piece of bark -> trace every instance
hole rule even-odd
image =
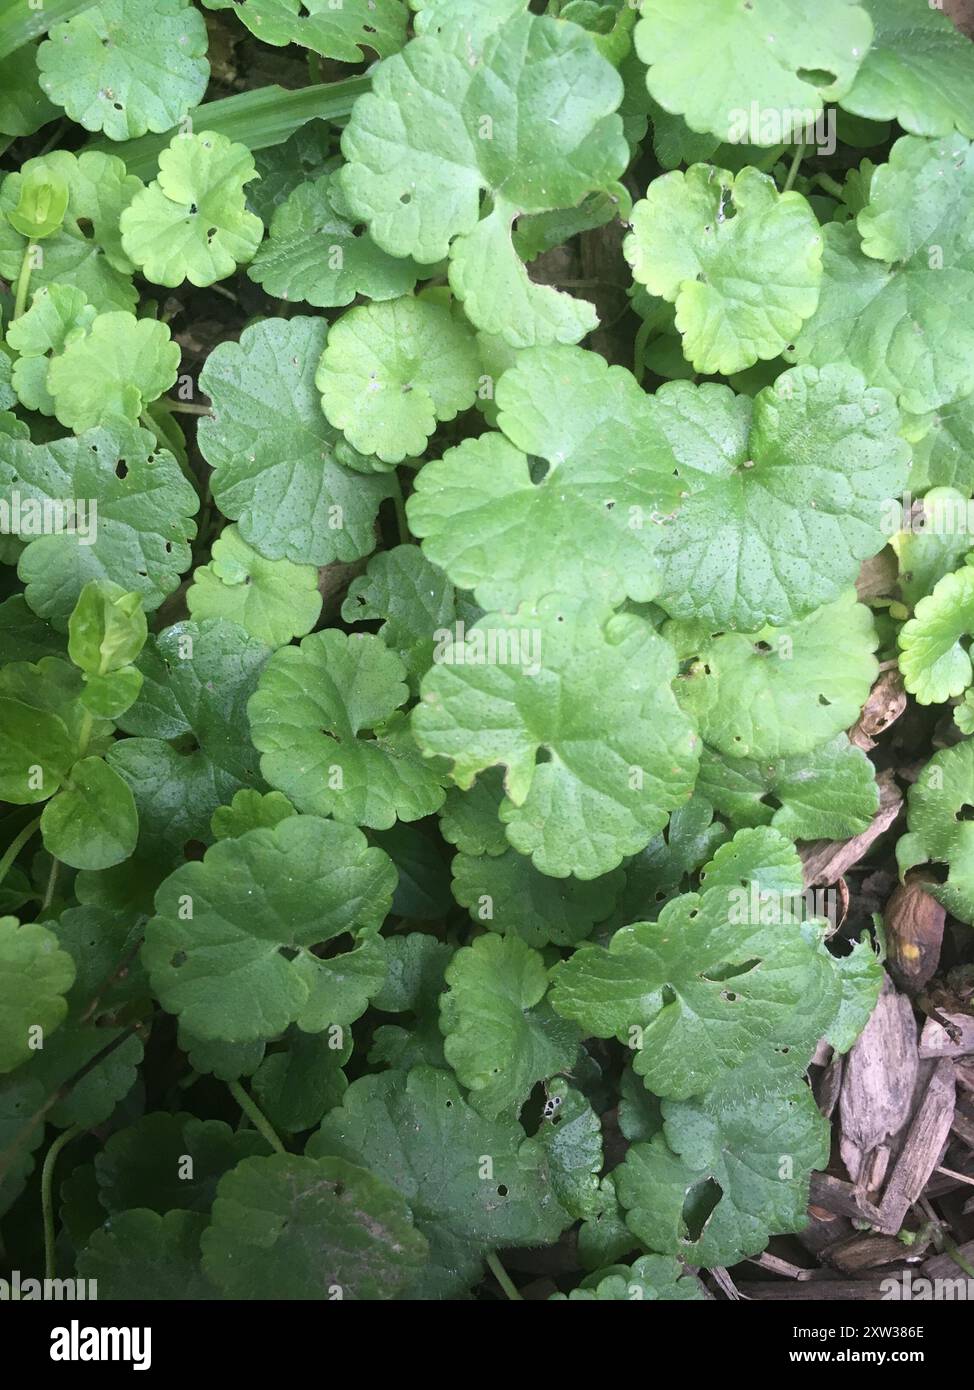
[[[910,872],[892,894],[884,910],[883,917],[887,937],[888,967],[899,986],[912,994],[921,990],[935,974],[939,965],[946,917],[945,909],[926,890],[932,881],[927,874]]]
[[[840,1098],[844,1066],[844,1059],[839,1055],[835,1055],[816,1081],[813,1088],[820,1113],[830,1119]]]
[[[742,1289],[746,1290],[747,1297],[755,1301],[882,1301],[888,1276],[857,1280],[814,1279],[805,1281],[789,1281],[742,1283]]]
[[[922,1266],[923,1276],[927,1278],[952,1278],[964,1272],[951,1255],[944,1253],[930,1257]],[[974,1264],[974,1239],[958,1246],[958,1254],[969,1265]]]
[[[928,1018],[924,1024],[919,1045],[919,1056],[923,1058],[967,1056],[974,1053],[974,1019],[971,1015],[958,1013],[944,1013],[943,1017],[951,1024],[957,1035],[956,1040],[952,1040],[948,1032],[934,1018]]]
[[[902,1262],[906,1249],[901,1241],[892,1235],[879,1235],[863,1233],[857,1233],[848,1239],[830,1248],[826,1255],[827,1261],[841,1273],[852,1274]]]
[[[889,1141],[906,1124],[912,1108],[917,1069],[916,1024],[909,999],[897,991],[886,975],[879,1000],[861,1036],[846,1058],[839,1108],[841,1128],[840,1152],[852,1181],[862,1191],[872,1191],[882,1183],[889,1154]]]
[[[856,1187],[831,1175],[822,1173],[813,1173],[811,1177],[810,1194],[811,1203],[817,1207],[850,1219],[874,1223],[877,1215],[877,1209]]]
[[[901,674],[896,669],[883,672],[873,686],[859,719],[849,732],[849,741],[868,753],[876,746],[877,740],[902,714],[906,707],[907,699]]]
[[[861,603],[868,603],[871,599],[891,596],[898,582],[899,567],[897,558],[891,547],[887,547],[877,555],[866,560],[862,564],[856,582],[857,597]]]
[[[955,1109],[954,1063],[947,1057],[937,1063],[923,1099],[912,1120],[909,1132],[886,1186],[879,1208],[878,1229],[895,1235],[900,1229],[909,1209],[920,1197],[948,1142]]]
[[[845,841],[817,841],[806,844],[801,852],[806,887],[832,885],[864,857],[874,842],[892,826],[903,806],[903,796],[890,772],[883,772],[877,778],[880,794],[880,807],[870,826],[860,835]]]

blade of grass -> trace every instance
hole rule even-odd
[[[96,4],[98,0],[46,0],[42,7],[32,8],[23,0],[0,0],[0,58],[4,58],[46,32],[55,24],[65,21]]]
[[[302,125],[315,118],[333,120],[348,117],[356,99],[370,89],[370,81],[366,76],[335,83],[317,85],[293,91],[276,86],[270,86],[207,103],[189,113],[194,131],[212,130],[256,150],[282,143]],[[101,139],[90,142],[85,148],[116,155],[123,159],[129,172],[148,180],[156,174],[159,152],[170,143],[175,131],[159,135],[148,135],[131,141],[117,142]]]

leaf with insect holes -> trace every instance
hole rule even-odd
[[[60,631],[66,630],[70,614],[85,584],[93,579],[113,581],[126,591],[139,592],[146,612],[152,612],[178,587],[180,575],[189,565],[199,499],[169,452],[156,450],[154,437],[143,429],[115,422],[86,432],[80,438],[66,437],[45,445],[0,437],[0,496],[11,505],[16,492],[20,507],[19,533],[27,545],[17,566],[30,607]],[[65,528],[60,533],[38,534],[37,517],[46,505],[59,508]],[[70,531],[64,498],[84,500],[84,511],[75,510]]]
[[[664,1133],[645,1143],[634,1144],[615,1173],[616,1189],[630,1229],[645,1246],[705,1267],[732,1264],[760,1252],[773,1234],[800,1231],[806,1225],[810,1172],[825,1167],[829,1154],[829,1127],[803,1079],[742,1088],[731,1081],[698,1100],[663,1103]]]
[[[657,552],[663,575],[659,604],[671,615],[745,630],[788,622],[836,599],[858,577],[860,562],[885,548],[884,503],[901,493],[907,482],[910,449],[899,433],[899,417],[890,392],[870,386],[855,368],[837,363],[817,369],[803,368],[786,372],[750,402],[722,386],[675,382],[663,386],[654,398],[659,422],[671,442],[686,493],[681,509],[662,525]]]
[[[544,874],[594,879],[618,866],[625,855],[639,852],[665,824],[670,812],[689,798],[698,763],[697,737],[680,711],[670,685],[677,671],[673,651],[641,617],[614,613],[600,604],[549,597],[512,615],[488,614],[471,629],[463,642],[454,642],[422,682],[422,697],[411,722],[425,755],[452,758],[454,782],[466,790],[479,772],[504,763],[506,798],[500,809],[510,843]]]
[[[714,634],[700,623],[668,623],[663,632],[684,663],[691,663],[675,688],[683,709],[696,721],[704,742],[725,757],[769,761],[808,753],[855,722],[879,670],[874,653],[878,640],[871,611],[857,602],[851,589],[841,599],[784,628],[763,628],[755,634],[728,632]]]
[[[947,136],[955,127],[969,137],[974,137],[974,54],[968,41],[938,5],[925,0],[860,0],[873,20],[875,38],[850,89],[841,96],[840,105],[846,110],[874,120],[897,120],[904,130],[918,136]]]
[[[122,418],[135,426],[148,405],[171,387],[176,380],[180,358],[180,346],[171,340],[169,329],[163,323],[121,312],[98,315],[91,323],[85,336],[74,336],[51,361],[45,384],[54,404],[54,412],[61,424],[78,432]]]
[[[445,797],[438,775],[420,755],[400,707],[408,696],[403,663],[379,638],[369,634],[347,635],[334,629],[307,636],[298,647],[281,648],[270,661],[249,707],[252,740],[260,754],[262,775],[305,813],[333,816],[341,822],[389,829],[397,820],[412,821],[433,814]]]
[[[572,1220],[558,1202],[543,1162],[543,1151],[529,1139],[515,1117],[484,1119],[469,1105],[450,1072],[420,1065],[409,1070],[362,1077],[351,1085],[341,1106],[330,1113],[305,1149],[312,1156],[335,1155],[362,1166],[403,1195],[430,1247],[430,1265],[409,1288],[407,1296],[426,1299],[460,1296],[478,1280],[485,1254],[500,1248],[543,1245],[555,1241]]]
[[[192,285],[207,286],[232,274],[238,265],[252,260],[263,235],[263,222],[246,208],[245,185],[257,177],[251,150],[214,131],[191,134],[178,133],[159,156],[159,175],[125,207],[120,219],[123,249],[151,283],[174,288],[188,279]]]
[[[185,864],[168,877],[156,894],[156,916],[148,923],[142,957],[157,997],[197,1038],[236,1043],[276,1037],[294,1021],[316,1032],[332,1024],[347,1026],[367,1007],[354,980],[356,965],[347,954],[322,959],[310,949],[352,931],[363,938],[377,931],[390,907],[396,874],[385,852],[369,846],[360,830],[310,816],[294,816],[269,829],[257,829],[210,847],[202,861]],[[321,1001],[325,994],[336,1011],[320,1019]],[[378,951],[381,966],[370,992],[379,989],[385,967]],[[342,971],[353,970],[343,989]],[[192,903],[192,918],[186,916],[185,903]]]
[[[76,977],[72,958],[60,948],[56,934],[39,923],[19,924],[14,917],[0,917],[0,1073],[10,1072],[33,1057],[38,1036],[45,1038],[55,1031],[67,1015],[68,1007],[65,997]]]
[[[962,921],[974,924],[974,823],[971,818],[971,809],[974,805],[974,742],[968,740],[934,754],[908,793],[908,832],[896,843],[896,854],[901,876],[919,863],[947,864],[946,882],[925,885],[926,889],[951,913]]]
[[[826,103],[848,93],[869,48],[874,29],[867,9],[857,0],[825,0],[810,10],[797,10],[785,0],[653,0],[641,0],[641,18],[635,30],[636,51],[648,67],[647,80],[650,94],[665,110],[682,115],[694,132],[714,134],[724,141],[768,145],[800,141],[806,122],[814,122]],[[769,133],[761,118],[769,111],[778,118]]]
[[[381,501],[390,494],[389,479],[357,475],[351,468],[369,469],[324,418],[313,378],[326,340],[327,325],[322,318],[298,317],[288,320],[268,318],[245,329],[238,343],[221,343],[209,356],[200,377],[200,388],[212,399],[213,415],[200,421],[198,436],[201,452],[213,468],[213,495],[223,514],[238,522],[240,537],[268,560],[286,559],[296,564],[325,565],[335,561],[350,562],[370,553],[375,547],[375,521]]]
[[[296,565],[286,559],[266,560],[242,539],[236,526],[231,525],[224,530],[213,545],[209,564],[196,569],[185,599],[190,613],[198,622],[210,618],[223,618],[238,624],[259,641],[274,649],[311,630],[317,621],[321,608],[317,568],[310,565]]]
[[[654,1094],[680,1099],[704,1093],[725,1075],[760,1057],[772,1034],[779,1045],[794,1047],[806,1039],[811,999],[820,1029],[828,1027],[838,1008],[841,987],[829,956],[820,950],[820,937],[779,911],[767,922],[755,920],[746,891],[708,881],[700,894],[687,894],[665,905],[657,922],[636,923],[615,933],[608,947],[585,945],[553,968],[551,1005],[559,1015],[578,1024],[584,1034],[616,1038],[637,1048],[633,1066]],[[743,832],[764,838],[773,854],[786,843],[774,831]],[[792,897],[802,893],[801,867],[793,851]]]
[[[375,455],[383,464],[392,465],[422,454],[438,422],[449,421],[474,404],[480,372],[480,360],[473,332],[446,304],[407,296],[389,302],[354,307],[331,328],[315,379],[321,394],[324,413],[334,427],[343,431],[350,445],[364,455]]]
[[[593,309],[546,285],[532,284],[509,241],[516,216],[578,206],[589,192],[615,184],[628,164],[627,146],[616,110],[623,95],[622,81],[590,35],[577,25],[518,12],[500,23],[465,23],[465,13],[429,27],[375,72],[372,92],[357,101],[341,142],[347,164],[340,178],[351,209],[368,224],[373,239],[391,254],[433,264],[452,253],[451,283],[477,328],[505,333],[512,345],[577,340],[596,323]],[[481,198],[485,192],[493,199],[491,213],[481,222]],[[498,312],[498,299],[506,300],[507,314]]]
[[[404,0],[331,0],[202,0],[209,10],[232,10],[243,24],[263,43],[278,46],[297,44],[325,57],[347,63],[359,63],[375,52],[382,59],[397,51],[405,43],[408,14]]]
[[[651,182],[646,198],[635,205],[625,251],[637,282],[676,305],[676,327],[683,336],[683,352],[699,373],[731,375],[761,360],[775,358],[793,339],[817,307],[822,276],[822,234],[809,202],[795,191],[779,194],[773,180],[748,166],[737,175],[699,163],[685,172],[672,172]]]
[[[887,163],[874,171],[869,188],[869,201],[854,221],[825,227],[824,275],[819,307],[785,355],[790,359],[819,366],[844,360],[862,372],[872,384],[895,393],[904,411],[921,416],[957,402],[974,392],[974,330],[964,309],[974,289],[974,236],[969,211],[974,183],[974,144],[956,133],[934,141],[905,136],[894,144]]]
[[[267,240],[262,244],[248,270],[248,277],[272,295],[290,302],[303,301],[318,307],[340,307],[350,304],[360,294],[374,301],[392,300],[413,290],[421,270],[412,260],[395,258],[377,246],[367,232],[357,229],[351,216],[344,215],[345,207],[335,175],[326,173],[317,179],[299,184],[274,212]]]
[[[518,603],[554,592],[619,602],[625,595],[644,602],[657,595],[660,580],[654,556],[663,518],[680,504],[674,452],[658,422],[653,402],[624,368],[608,366],[599,355],[570,347],[526,350],[498,382],[496,397],[500,432],[469,439],[420,470],[406,511],[412,531],[422,538],[424,554],[462,589],[472,589],[483,606],[513,611]],[[536,460],[543,459],[550,465],[542,478]]]
[[[873,766],[862,750],[850,744],[844,733],[804,754],[764,761],[721,755],[704,747],[696,791],[736,826],[769,825],[793,839],[812,840],[818,839],[845,840],[865,831],[879,808],[879,794]]]
[[[469,1093],[471,1106],[491,1119],[505,1112],[516,1115],[536,1083],[573,1068],[581,1036],[572,1024],[554,1014],[545,999],[549,981],[542,956],[513,933],[503,937],[489,934],[456,951],[446,971],[447,992],[440,999],[440,1021],[446,1059]]]
[[[77,156],[64,150],[55,150],[22,164],[19,172],[7,175],[0,189],[0,214],[16,209],[24,182],[32,178],[48,179],[68,187],[67,211],[59,230],[43,242],[43,256],[31,271],[30,285],[33,290],[57,284],[75,287],[98,312],[134,309],[138,297],[132,282],[133,263],[123,251],[119,224],[121,213],[143,187],[141,180],[127,172],[121,159],[95,151],[84,151]],[[12,282],[18,277],[28,242],[0,215],[0,274]]]
[[[400,656],[406,667],[411,686],[415,687],[433,662],[437,631],[442,633],[457,617],[457,602],[453,586],[441,571],[432,565],[415,545],[404,544],[390,550],[378,552],[370,561],[365,574],[353,579],[342,607],[342,619],[349,624],[365,621],[382,621],[379,633],[386,645]]]
[[[203,100],[210,73],[207,57],[207,31],[202,15],[184,0],[101,0],[63,23],[54,25],[36,54],[41,88],[71,119],[90,131],[103,131],[109,139],[120,141],[170,129]]]

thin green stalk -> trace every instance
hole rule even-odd
[[[806,152],[807,148],[806,144],[802,144],[797,147],[791,163],[784,187],[782,191],[787,192],[792,189],[796,181],[799,169]]]
[[[818,184],[821,188],[839,201],[843,200],[845,193],[843,185],[837,180],[828,174],[823,172],[814,175],[813,182]]]
[[[496,1253],[492,1252],[486,1256],[486,1263],[500,1286],[510,1301],[523,1301],[521,1294],[507,1273]]]
[[[60,861],[56,858],[52,857],[52,861],[44,896],[41,904],[40,913],[43,914],[50,906],[53,900],[55,890],[60,866]]]
[[[285,1147],[274,1129],[255,1102],[239,1081],[233,1081],[228,1084],[230,1092],[244,1113],[250,1120],[254,1127],[267,1141],[275,1151],[282,1154],[286,1153]]]
[[[45,1255],[45,1276],[49,1279],[56,1278],[55,1220],[54,1215],[53,1188],[54,1171],[58,1157],[67,1144],[84,1132],[83,1127],[76,1124],[61,1133],[52,1143],[46,1154],[41,1174],[41,1192]]]
[[[40,828],[40,817],[37,817],[22,829],[8,847],[0,860],[0,884],[4,882],[5,877],[20,851],[33,835]]]
[[[22,315],[26,308],[35,244],[29,240],[25,248],[16,286],[15,304],[12,316],[12,320],[16,319]]]

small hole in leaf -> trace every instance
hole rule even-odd
[[[956,819],[964,821],[970,821],[974,820],[974,805],[966,803],[960,807]]]
[[[127,463],[123,460],[119,460],[116,466],[115,471],[116,476],[121,480],[124,480],[128,475]]]
[[[196,203],[192,202],[189,209],[190,213],[194,215],[197,213],[198,209]]]
[[[497,1194],[502,1197],[507,1197],[509,1190],[507,1186],[502,1184],[497,1187]]]
[[[686,1236],[689,1241],[695,1241],[699,1239],[710,1217],[723,1196],[723,1190],[713,1178],[707,1178],[689,1189],[684,1200],[682,1215],[683,1222],[686,1228]]]
[[[401,204],[406,205],[410,204],[412,200],[412,196],[411,193],[406,192],[401,195],[400,200]]]
[[[830,707],[832,703],[829,699],[822,694],[819,694],[818,698],[818,702],[820,706],[825,707]]]
[[[171,958],[171,966],[178,969],[184,965],[188,959],[187,952],[180,950],[173,954]]]
[[[836,82],[836,74],[825,69],[812,69],[798,68],[797,73],[797,78],[818,88],[828,87]]]
[[[764,653],[769,653],[772,649],[768,642],[761,640],[754,644],[753,644],[755,652]]]

